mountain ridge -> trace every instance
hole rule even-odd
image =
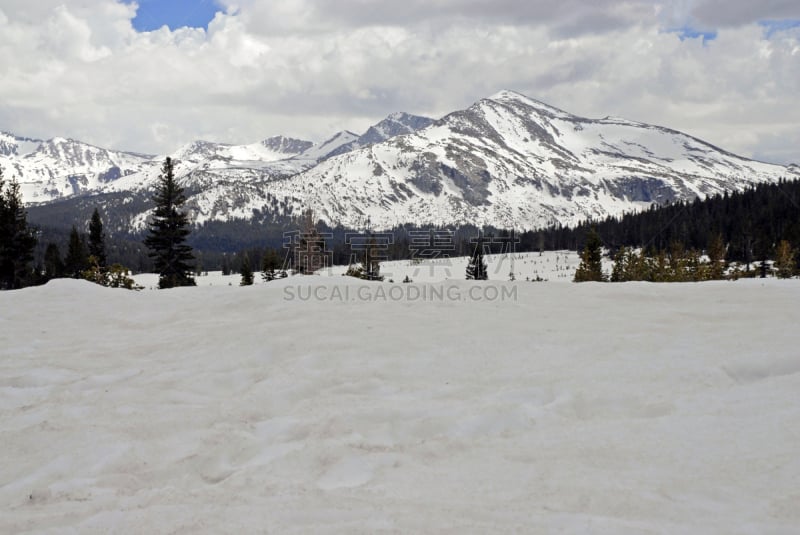
[[[247,218],[256,212],[288,217],[310,207],[325,222],[359,228],[367,223],[386,228],[402,223],[472,223],[506,227],[531,228],[603,217],[676,200],[686,200],[800,175],[798,165],[781,166],[738,156],[695,137],[669,128],[615,117],[596,119],[581,117],[513,91],[503,90],[435,120],[396,111],[360,135],[345,130],[316,145],[307,141],[278,136],[243,146],[195,141],[175,151],[176,173],[191,193],[186,204],[193,222]],[[95,156],[98,166],[84,166],[84,179],[55,187],[44,182],[45,193],[51,193],[50,202],[72,196],[149,191],[162,165],[158,158],[145,161],[130,153],[109,151]],[[130,217],[130,228],[141,228],[146,220],[146,212]],[[116,169],[111,175],[100,173],[97,168],[113,162]],[[23,184],[23,192],[43,185],[35,181]],[[24,199],[29,202],[49,201],[44,194]],[[10,153],[0,135],[0,154]],[[23,160],[30,155],[12,157],[6,154],[5,159]],[[94,152],[84,148],[83,159]]]

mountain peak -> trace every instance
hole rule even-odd
[[[287,156],[299,154],[313,146],[312,142],[284,136],[274,136],[261,141],[262,146],[280,153],[286,154]]]
[[[433,121],[427,117],[419,116],[415,115],[404,112],[398,111],[400,112],[394,112],[390,114],[382,121],[379,124],[387,122],[394,122],[402,124],[406,124],[416,122],[420,120]]]
[[[544,102],[532,98],[515,91],[509,90],[502,90],[483,100],[487,101],[491,101],[504,104],[511,104],[522,105],[529,108],[533,108],[540,112],[543,112],[549,115],[563,117],[571,117],[572,115],[562,110]]]
[[[492,95],[487,98],[487,100],[497,100],[501,101],[512,100],[520,100],[525,101],[532,100],[528,97],[518,92],[511,90],[503,89]]]

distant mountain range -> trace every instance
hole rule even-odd
[[[677,200],[686,200],[731,190],[741,190],[752,184],[800,177],[800,167],[769,164],[743,158],[675,130],[617,118],[589,119],[571,114],[515,92],[503,91],[437,120],[401,113],[392,114],[360,135],[344,131],[319,144],[280,136],[244,146],[197,141],[175,150],[176,173],[188,191],[187,207],[194,222],[292,216],[309,207],[325,222],[359,228],[370,222],[375,229],[406,223],[469,223],[530,229],[555,223],[571,224],[587,218],[599,218]],[[5,133],[0,134],[0,162],[6,178],[15,177],[21,182],[25,202],[36,205],[101,204],[109,215],[117,211],[116,229],[143,229],[149,210],[146,201],[165,157],[109,150],[70,139],[33,140]]]

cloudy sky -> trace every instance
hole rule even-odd
[[[245,143],[280,134],[319,141],[341,128],[360,131],[395,110],[438,117],[504,89],[512,89],[579,115],[590,117],[618,116],[679,129],[742,155],[779,163],[800,162],[800,2],[796,0],[591,0],[139,0],[0,0],[0,130],[32,137],[66,136],[108,147],[164,154],[193,139]]]

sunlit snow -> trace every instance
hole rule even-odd
[[[450,280],[397,284],[360,282],[340,276],[297,276],[251,287],[205,284],[213,277],[200,277],[197,288],[134,292],[107,289],[82,281],[56,280],[45,286],[0,294],[0,532],[162,533],[237,532],[327,532],[792,533],[800,523],[800,404],[800,354],[797,350],[800,283],[773,279],[689,284],[566,284],[518,282],[465,282],[460,272]],[[412,298],[424,288],[448,290],[446,298]]]

